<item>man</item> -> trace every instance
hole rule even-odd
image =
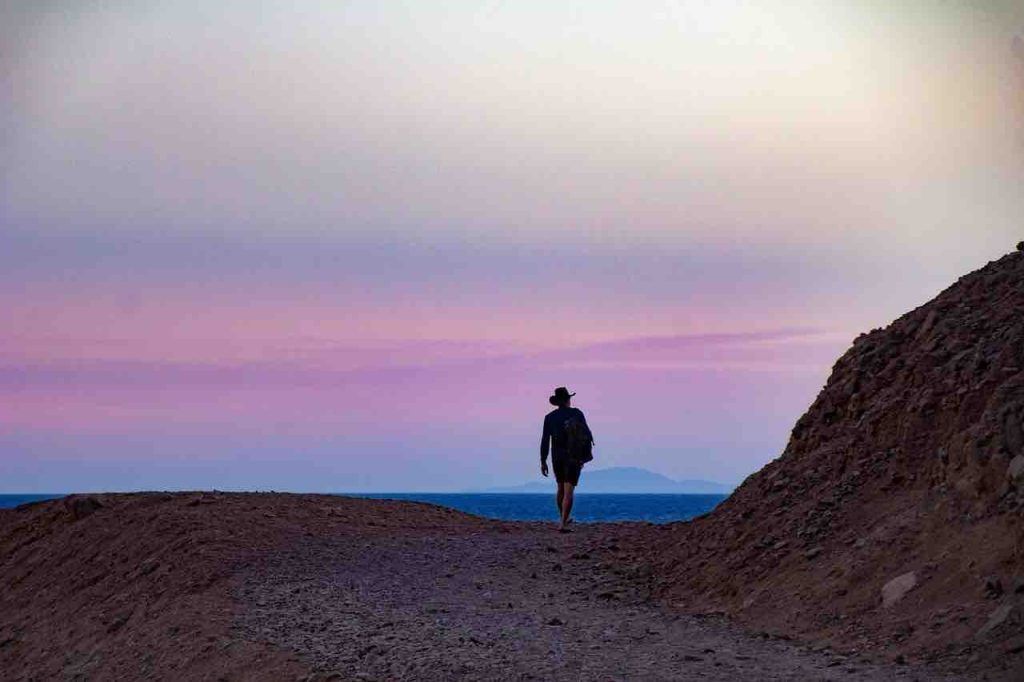
[[[557,408],[545,416],[540,451],[541,459],[541,472],[546,478],[549,474],[547,459],[550,449],[555,477],[558,485],[556,499],[560,519],[559,532],[567,532],[574,498],[574,490],[578,483],[583,464],[589,459],[589,448],[592,443],[592,437],[583,412],[570,406],[571,399],[576,393],[569,393],[566,387],[558,387],[548,401]],[[570,452],[570,440],[573,435],[573,430],[580,427],[587,441],[585,450],[582,456],[577,452]]]

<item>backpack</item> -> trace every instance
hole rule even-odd
[[[580,419],[576,417],[570,417],[564,423],[567,446],[567,452],[570,459],[582,463],[593,461],[592,449],[593,445],[592,435],[586,424]]]

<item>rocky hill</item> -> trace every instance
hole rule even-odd
[[[881,329],[860,336],[835,365],[825,387],[795,428],[783,455],[744,482],[729,500],[701,520],[652,533],[659,557],[650,569],[654,593],[690,611],[726,613],[737,620],[783,633],[808,636],[845,650],[885,650],[891,658],[940,660],[958,668],[1024,672],[1024,272],[1024,252],[1017,251],[965,277],[930,302]]]

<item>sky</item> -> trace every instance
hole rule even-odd
[[[860,332],[885,325],[1024,239],[1024,8],[1011,1],[956,3],[937,0],[590,2],[95,2],[0,3],[0,492],[205,488],[313,491],[455,491],[518,483],[537,476],[540,427],[553,387],[568,386],[596,432],[595,466],[641,466],[671,476],[737,483],[781,453],[793,424],[823,386],[833,362]]]

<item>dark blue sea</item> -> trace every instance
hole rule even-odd
[[[721,495],[636,494],[581,494],[575,497],[573,516],[579,522],[643,521],[653,523],[665,523],[690,519],[710,511],[727,496]],[[381,493],[377,494],[351,494],[357,497],[418,501],[441,505],[484,517],[506,520],[539,521],[556,521],[557,515],[552,494],[440,493]],[[8,508],[29,502],[55,498],[61,495],[9,495],[0,495],[0,508]]]
[[[26,503],[58,498],[64,496],[59,494],[0,494],[0,508],[12,508]]]
[[[625,494],[581,493],[574,496],[573,517],[580,522],[601,522],[642,521],[654,523],[665,523],[687,520],[708,512],[728,496],[722,495],[645,494]],[[498,494],[395,493],[391,494],[364,494],[358,496],[379,499],[390,499],[426,502],[449,507],[480,516],[505,520],[536,521],[554,521],[558,519],[553,494]]]

